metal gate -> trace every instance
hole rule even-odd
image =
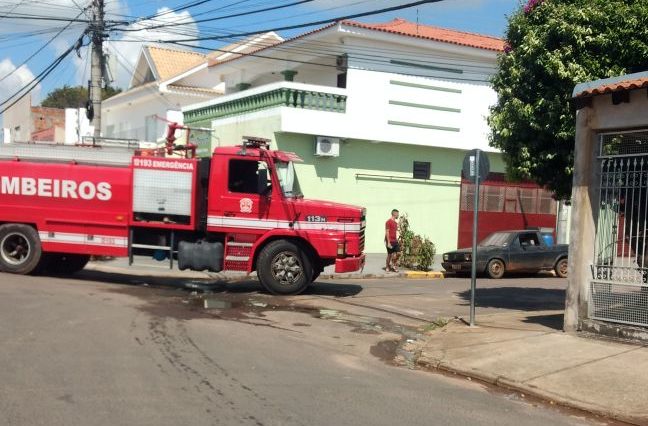
[[[589,317],[593,319],[635,325],[648,326],[648,255],[646,248],[648,233],[648,131],[600,134],[598,162],[600,178],[598,211],[595,244],[595,257],[592,268],[593,276],[590,284]]]

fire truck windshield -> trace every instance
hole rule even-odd
[[[284,196],[298,198],[303,197],[295,171],[293,162],[275,161],[277,174]]]

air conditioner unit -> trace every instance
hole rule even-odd
[[[316,156],[327,157],[339,157],[339,152],[340,142],[339,138],[334,138],[322,136],[318,136],[316,140],[315,153]]]

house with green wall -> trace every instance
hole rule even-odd
[[[487,115],[497,96],[488,82],[496,69],[496,56],[503,52],[504,42],[497,38],[434,27],[396,19],[387,23],[369,24],[352,21],[337,22],[274,45],[259,45],[258,50],[210,64],[203,76],[214,87],[224,87],[225,95],[183,108],[184,122],[187,126],[211,129],[211,147],[238,145],[244,136],[269,138],[273,148],[297,153],[304,160],[295,167],[302,191],[307,198],[322,199],[364,206],[367,210],[366,252],[384,252],[384,223],[394,207],[407,214],[413,231],[431,238],[437,247],[437,253],[457,248],[460,229],[460,208],[469,188],[461,181],[462,160],[469,149],[479,148],[488,153],[492,172],[503,173],[505,167],[500,154],[488,145]]]

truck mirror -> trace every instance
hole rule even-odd
[[[267,191],[268,187],[268,170],[266,169],[259,169],[258,172],[258,180],[257,193],[260,195],[265,195]]]

